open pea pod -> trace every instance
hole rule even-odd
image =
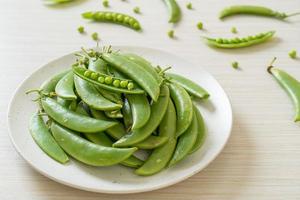
[[[107,90],[120,93],[137,94],[143,94],[144,92],[143,90],[139,89],[135,83],[134,84],[132,80],[125,79],[121,79],[97,72],[89,70],[79,66],[73,66],[73,72],[78,76],[83,79],[100,87]]]
[[[137,149],[136,147],[130,148],[125,148],[119,149],[121,148],[106,147],[92,143],[84,139],[79,136],[74,132],[59,125],[55,123],[52,123],[51,128],[52,133],[55,139],[64,150],[74,158],[86,164],[93,166],[109,166],[117,164],[125,160],[131,156]]]

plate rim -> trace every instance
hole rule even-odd
[[[98,193],[115,194],[132,194],[137,193],[148,192],[168,187],[183,181],[189,178],[203,170],[217,158],[223,150],[227,143],[231,135],[234,121],[233,114],[233,109],[232,104],[230,98],[218,80],[209,72],[200,66],[200,68],[206,72],[214,81],[216,81],[225,95],[228,104],[230,109],[230,115],[228,115],[230,118],[229,133],[226,139],[219,150],[215,154],[212,158],[207,161],[203,166],[195,170],[190,173],[166,183],[158,185],[151,187],[132,190],[114,190],[100,189],[102,188],[95,189],[84,186],[82,186],[75,184],[59,179],[36,167],[34,163],[32,163],[30,159],[28,159],[24,156],[13,138],[11,128],[10,115],[12,111],[12,107],[18,93],[22,86],[26,82],[35,74],[42,70],[45,66],[51,62],[54,62],[66,57],[73,55],[81,51],[75,51],[56,58],[45,63],[36,69],[22,80],[14,91],[8,105],[7,114],[8,134],[11,142],[18,153],[31,167],[44,176],[54,181],[67,186],[81,190]],[[177,55],[171,52],[157,48],[153,48],[149,47],[134,45],[135,46],[125,45],[114,45],[111,47],[116,48],[125,49],[131,48],[144,49],[152,51],[159,51],[171,55]],[[196,65],[194,62],[188,61],[180,56],[177,57],[188,62],[192,64]]]

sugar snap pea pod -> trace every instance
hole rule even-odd
[[[167,86],[163,85],[162,87],[161,94],[158,99],[156,103],[155,101],[151,106],[151,113],[150,118],[146,124],[142,127],[138,129],[134,130],[132,130],[127,134],[113,144],[113,146],[118,147],[124,147],[134,145],[144,140],[151,135],[154,131],[159,125],[167,109],[169,98],[169,90]]]
[[[104,60],[100,58],[94,59],[95,58],[90,58],[89,61],[88,69],[91,69],[89,70],[101,73],[106,74],[107,72],[108,65],[107,64]]]
[[[110,101],[103,97],[93,85],[77,76],[74,76],[75,87],[78,94],[85,103],[91,107],[98,110],[106,110],[106,111],[119,109],[123,106],[122,105],[114,103]]]
[[[151,135],[141,142],[138,143],[133,146],[135,146],[140,149],[153,149],[158,147],[166,143],[168,139],[167,137],[163,137]],[[106,134],[107,133],[113,138],[117,140],[118,140],[127,134],[127,133],[123,125],[124,124],[119,123],[118,124],[106,130]],[[103,112],[92,109],[91,110],[91,115],[97,119],[106,120],[108,119]]]
[[[170,16],[169,18],[169,22],[174,23],[178,22],[180,20],[181,16],[181,11],[179,6],[175,0],[164,0],[164,1],[166,4],[168,8]]]
[[[112,118],[123,118],[123,116],[120,110],[115,110],[111,111],[106,111],[104,112],[107,117]]]
[[[133,123],[131,129],[134,130],[138,129],[145,125],[148,121],[150,117],[151,112],[150,105],[146,96],[147,95],[129,95],[129,94],[125,96],[129,102],[132,114]]]
[[[136,147],[131,148],[127,148],[117,149],[119,148],[106,147],[92,143],[82,138],[72,131],[61,126],[55,123],[52,123],[51,128],[52,133],[55,139],[64,150],[74,158],[86,164],[93,166],[109,166],[117,164],[125,160],[131,156],[137,149]]]
[[[192,121],[193,115],[193,107],[191,99],[189,95],[185,90],[184,88],[179,85],[175,83],[171,83],[169,84],[170,94],[172,99],[175,105],[177,115],[177,119],[176,128],[177,129],[176,133],[176,137],[178,137],[186,131],[190,125]]]
[[[141,30],[141,28],[140,24],[137,19],[136,19],[133,17],[125,14],[113,12],[105,11],[107,12],[101,11],[92,11],[88,12],[82,13],[82,16],[83,18],[99,22],[108,22],[122,25],[126,26],[135,30]]]
[[[149,61],[148,61],[142,57],[136,54],[130,53],[127,53],[123,54],[125,57],[134,62],[145,69],[149,73],[153,76],[158,83],[161,83],[163,79],[162,78],[162,77],[158,75],[158,74],[154,68]]]
[[[29,127],[30,132],[34,140],[43,151],[52,158],[57,161],[61,163],[65,163],[69,161],[68,157],[65,153],[57,143],[49,131],[41,116],[37,113],[35,113],[31,118],[30,122]]]
[[[64,71],[60,73],[55,75],[49,79],[48,79],[40,86],[40,90],[44,92],[44,93],[48,93],[56,91],[55,90],[55,88],[59,80],[68,73],[71,71],[69,70],[65,70],[67,71]]]
[[[295,114],[294,121],[296,122],[300,121],[300,82],[290,75],[284,71],[274,67],[271,65],[268,69],[268,71],[277,81],[284,89],[289,95],[291,98],[294,104],[295,108]]]
[[[55,93],[60,97],[69,100],[76,100],[77,98],[77,97],[74,91],[74,87],[73,72],[70,72],[65,75],[65,76],[60,79],[55,88]]]
[[[153,76],[150,74],[144,69],[135,63],[131,61],[125,57],[119,54],[113,53],[102,53],[102,58],[116,69],[121,72],[123,73],[136,82],[145,90],[154,101],[157,101],[160,91],[160,87],[159,83],[155,80]]]
[[[96,119],[81,115],[58,104],[55,100],[48,97],[45,97],[41,99],[41,103],[44,110],[49,116],[50,117],[58,123],[72,130],[80,132],[91,133],[99,132],[107,129],[117,124],[116,122],[106,120],[102,120]]]
[[[178,139],[177,143],[176,148],[172,157],[172,158],[169,163],[169,166],[173,166],[174,165],[185,158],[189,153],[193,147],[197,139],[197,134],[198,128],[197,119],[194,113],[192,122],[190,126]]]
[[[167,73],[167,76],[170,77],[171,77],[171,82],[174,82],[178,84],[182,87],[190,94],[201,99],[205,99],[209,98],[209,93],[203,88],[194,82],[182,76],[175,74],[171,73]]]
[[[73,66],[73,70],[74,74],[75,74],[81,78],[102,88],[113,92],[123,93],[138,94],[143,94],[144,92],[143,90],[139,89],[133,81],[127,79],[123,79],[114,77],[104,74],[93,71],[88,70],[82,67],[77,66]]]
[[[220,13],[219,16],[220,19],[222,19],[229,16],[244,14],[261,16],[265,16],[275,18],[282,20],[286,19],[288,17],[300,14],[299,12],[297,13],[287,14],[283,12],[279,12],[266,7],[261,6],[245,5],[235,5],[223,9]]]
[[[275,31],[267,31],[269,32],[261,33],[260,33],[254,36],[250,36],[242,38],[233,38],[229,39],[223,38],[218,38],[216,39],[212,38],[204,37],[206,40],[208,45],[219,48],[224,48],[231,49],[238,48],[247,47],[258,44],[263,43],[267,41],[271,38],[272,38],[275,33]]]
[[[130,130],[132,126],[133,123],[132,114],[131,110],[130,105],[127,99],[125,97],[124,102],[122,109],[123,118],[123,122],[125,126],[126,130]]]
[[[122,106],[123,104],[121,93],[119,93],[111,92],[102,88],[98,87],[96,87],[96,88],[101,95],[107,99],[113,102]]]
[[[165,144],[153,150],[151,154],[147,159],[143,165],[135,171],[136,174],[145,176],[147,175],[151,175],[160,172],[168,163],[172,157],[177,142],[175,138],[176,129],[177,128],[173,125],[176,124],[176,113],[175,108],[172,101],[170,99],[169,101],[168,108],[162,121],[159,127],[159,132],[160,136],[165,136],[168,138],[168,142]]]
[[[58,97],[57,98],[57,102],[61,105],[65,107],[69,107],[72,101],[68,100]]]
[[[198,126],[197,134],[197,138],[195,143],[189,153],[191,153],[190,154],[195,152],[203,145],[206,135],[205,130],[205,126],[203,118],[200,112],[196,106],[194,104],[193,106],[193,110],[194,110],[197,121],[197,128]]]

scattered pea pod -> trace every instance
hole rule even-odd
[[[181,11],[179,6],[176,1],[177,0],[164,0],[165,4],[166,4],[169,11],[170,16],[169,18],[169,22],[171,23],[175,23],[179,21],[181,17]]]
[[[82,162],[89,165],[94,166],[109,166],[120,163],[130,157],[137,149],[136,147],[131,148],[127,148],[117,149],[119,148],[106,147],[92,143],[82,138],[72,131],[65,128],[55,123],[52,123],[51,128],[52,133],[54,137],[61,147],[69,154],[73,157]]]
[[[55,160],[61,163],[65,163],[69,161],[68,157],[65,153],[57,143],[52,136],[42,118],[39,114],[40,113],[35,113],[31,118],[30,122],[29,127],[30,132],[34,140],[44,152]]]
[[[167,73],[167,76],[171,78],[171,80],[169,81],[176,83],[182,87],[190,94],[201,99],[205,99],[209,98],[209,93],[204,89],[200,86],[194,82],[182,76],[175,74],[171,73]]]
[[[72,130],[80,132],[91,133],[102,131],[107,129],[117,124],[115,123],[117,122],[96,119],[85,116],[83,116],[64,107],[57,103],[55,100],[48,97],[45,97],[41,99],[41,101],[42,107],[49,116],[58,123]]]
[[[154,101],[157,101],[160,91],[160,87],[159,83],[155,80],[155,78],[144,69],[140,67],[135,63],[131,61],[125,57],[119,54],[113,53],[103,53],[102,56],[103,59],[110,64],[115,68],[126,75],[133,80],[139,84],[149,95]]]
[[[300,82],[290,75],[284,71],[274,67],[272,65],[275,60],[275,58],[272,62],[272,63],[268,68],[268,72],[273,75],[273,76],[278,82],[285,90],[288,93],[292,100],[295,106],[295,110],[296,114],[295,113],[294,121],[296,122],[300,121]]]
[[[283,12],[279,12],[266,7],[261,6],[245,5],[235,5],[223,9],[220,13],[219,18],[222,19],[223,19],[229,16],[244,14],[252,15],[265,16],[275,18],[282,20],[286,19],[288,17],[294,16],[300,14],[299,12],[297,13],[287,14]]]
[[[250,36],[242,38],[234,38],[230,39],[222,38],[217,38],[217,39],[205,37],[206,40],[208,45],[219,48],[225,48],[229,49],[246,47],[258,44],[263,43],[271,38],[272,38],[275,33],[275,31],[267,31],[269,32],[261,33],[260,33],[254,36]]]
[[[170,99],[169,101],[168,108],[162,121],[159,127],[159,135],[161,136],[165,136],[168,138],[168,142],[162,146],[155,149],[153,151],[142,166],[135,171],[136,174],[141,175],[151,175],[157,173],[163,169],[168,163],[172,156],[176,146],[177,141],[175,140],[176,127],[173,125],[176,124],[176,113],[175,108],[172,101]]]
[[[123,106],[122,105],[114,103],[108,100],[101,95],[98,91],[92,84],[77,76],[74,76],[74,79],[76,90],[78,94],[84,102],[93,108],[99,110],[103,110],[107,111],[119,109]]]
[[[135,88],[134,84],[131,80],[127,80],[118,78],[114,78],[108,75],[104,74],[99,74],[101,73],[91,71],[84,68],[83,67],[73,66],[73,72],[78,76],[83,79],[100,87],[107,90],[120,93],[141,94],[145,93],[144,92],[143,90],[136,88]]]
[[[77,97],[74,91],[74,85],[73,76],[73,72],[70,72],[65,75],[65,76],[60,79],[55,88],[55,93],[60,97],[69,100],[76,100],[77,98]]]
[[[171,83],[169,84],[170,94],[172,99],[175,105],[177,115],[177,119],[176,128],[177,129],[176,133],[176,137],[178,137],[186,131],[190,125],[192,121],[193,115],[193,111],[192,102],[190,97],[183,87],[175,83]]]
[[[138,20],[131,16],[125,14],[113,12],[105,11],[98,11],[92,12],[86,12],[82,14],[82,17],[86,19],[88,19],[99,22],[107,22],[119,24],[129,27],[135,30],[141,30],[141,27],[139,22],[138,21]]]

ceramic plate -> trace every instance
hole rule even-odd
[[[141,177],[134,174],[132,169],[121,166],[103,167],[91,167],[71,159],[69,163],[65,165],[60,164],[47,156],[34,142],[28,130],[28,124],[30,116],[37,110],[37,105],[31,101],[32,97],[25,95],[25,91],[34,88],[38,88],[44,80],[68,67],[74,62],[75,58],[73,54],[66,55],[43,66],[26,79],[19,87],[16,91],[11,101],[8,114],[8,120],[11,139],[15,147],[20,154],[31,166],[44,175],[56,181],[69,186],[89,191],[105,193],[134,193],[154,190],[175,184],[188,178],[200,171],[216,158],[223,148],[230,136],[232,124],[232,109],[228,97],[220,85],[210,74],[200,67],[185,60],[176,55],[158,50],[140,47],[134,47],[122,46],[113,48],[136,53],[161,66],[172,66],[172,72],[182,75],[189,78],[207,89],[211,96],[209,100],[204,102],[198,102],[198,107],[203,115],[207,128],[207,138],[202,148],[175,166],[167,169],[155,175],[147,177]]]

